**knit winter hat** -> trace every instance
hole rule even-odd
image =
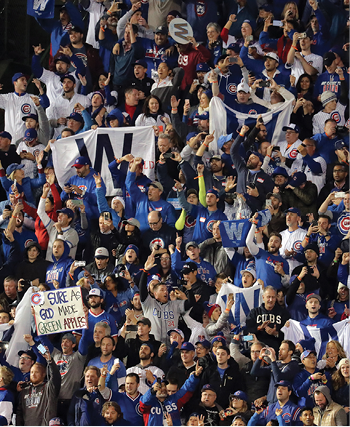
[[[211,316],[213,312],[216,308],[220,308],[220,305],[218,304],[210,304],[208,301],[204,303],[204,306],[209,318],[211,318]]]
[[[324,107],[330,102],[337,99],[337,98],[336,94],[330,91],[326,91],[321,94],[321,98],[322,106]]]

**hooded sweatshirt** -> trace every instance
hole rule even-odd
[[[48,267],[46,275],[46,283],[53,291],[55,288],[52,281],[57,280],[59,283],[59,288],[66,288],[66,278],[69,272],[71,264],[73,263],[73,259],[69,257],[70,248],[66,241],[62,241],[64,242],[64,251],[61,257],[57,261],[56,256],[52,255],[53,264]]]
[[[332,426],[347,425],[347,420],[346,413],[342,406],[332,400],[329,388],[326,386],[320,386],[315,390],[315,394],[318,391],[322,393],[326,398],[328,403],[325,409],[321,410],[317,405],[313,409],[314,421],[315,425],[322,426]]]

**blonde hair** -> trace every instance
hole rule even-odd
[[[286,3],[281,14],[282,19],[283,19],[287,18],[285,16],[286,11],[290,8],[291,5],[295,6],[296,10],[295,20],[299,20],[299,14],[298,7],[296,3],[292,1],[293,2],[290,2]]]
[[[322,359],[326,359],[328,356],[327,351],[328,345],[332,343],[336,346],[338,353],[338,361],[339,361],[344,358],[347,358],[347,356],[342,346],[339,342],[335,340],[332,340],[328,342],[326,346],[326,352],[323,356]]]
[[[0,366],[0,377],[1,377],[3,381],[5,386],[7,386],[10,384],[14,377],[14,374],[11,369],[10,369],[5,366]]]
[[[17,169],[13,171],[8,177],[9,180],[14,181],[15,177],[14,176],[17,170]]]

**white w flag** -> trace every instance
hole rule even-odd
[[[238,135],[236,129],[244,124],[250,126],[254,126],[259,115],[257,114],[247,114],[241,113],[229,107],[218,97],[212,97],[209,106],[209,118],[210,132],[215,131],[215,139],[210,145],[210,149],[218,153],[217,140],[221,135],[226,135],[232,133],[234,138]],[[272,145],[276,145],[280,141],[284,139],[284,134],[282,128],[290,123],[290,117],[293,107],[293,100],[289,100],[284,102],[280,107],[273,111],[262,114],[262,118],[267,129],[268,135],[268,140],[270,140]]]
[[[345,319],[345,320],[338,322],[327,328],[320,328],[313,326],[307,326],[301,325],[297,320],[290,320],[290,326],[288,327],[284,326],[281,330],[284,334],[284,339],[289,340],[295,343],[302,339],[308,339],[315,338],[315,349],[320,360],[325,353],[326,349],[326,344],[331,340],[336,340],[342,345],[348,357],[350,357],[350,319]]]
[[[18,361],[19,359],[18,352],[22,350],[28,350],[28,344],[24,340],[22,335],[31,333],[31,321],[32,317],[31,310],[31,296],[33,292],[32,288],[29,288],[24,295],[18,306],[17,306],[15,319],[14,324],[14,331],[10,340],[9,346],[5,353],[6,357],[6,361],[10,364],[14,366],[18,366]]]
[[[221,288],[217,297],[216,303],[220,305],[222,312],[225,310],[228,297],[232,292],[235,302],[231,310],[229,322],[237,325],[245,323],[246,318],[250,311],[252,309],[260,306],[262,302],[262,289],[259,284],[255,284],[249,288],[240,288],[234,285],[228,283],[224,283]]]
[[[69,178],[75,174],[75,169],[71,167],[74,163],[77,157],[82,156],[89,158],[92,166],[97,172],[100,172],[106,186],[106,196],[112,195],[113,187],[113,180],[110,172],[108,166],[115,158],[119,158],[127,154],[132,154],[136,157],[141,157],[144,161],[143,173],[154,181],[155,155],[155,142],[154,129],[150,126],[144,127],[102,128],[85,132],[66,138],[60,139],[51,145],[54,166],[57,179],[62,188]],[[124,171],[126,174],[128,165],[124,161],[121,166],[126,169]]]

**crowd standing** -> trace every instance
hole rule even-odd
[[[5,109],[5,127],[0,133],[1,231],[0,324],[5,325],[0,348],[0,425],[298,425],[349,425],[349,357],[338,340],[330,336],[324,351],[313,337],[294,342],[285,338],[281,329],[295,320],[304,330],[308,325],[323,329],[349,318],[349,237],[350,233],[348,69],[349,30],[349,0],[304,1],[204,0],[125,1],[81,0],[62,2],[58,19],[36,19],[50,35],[50,46],[33,46],[32,71],[39,95],[27,93],[28,77],[19,71],[12,78],[13,92],[0,95],[0,108]],[[144,159],[126,152],[108,165],[116,189],[109,195],[100,173],[83,154],[73,164],[74,175],[60,187],[50,149],[64,139],[90,129],[152,126],[156,137],[155,180],[151,181],[144,172]],[[58,334],[37,335],[33,317],[30,334],[25,334],[16,367],[7,362],[5,350],[12,347],[17,308],[26,292],[51,290],[74,286],[81,286],[87,329]],[[225,309],[217,303],[217,295],[225,282],[241,288],[261,286],[263,303],[249,312],[244,323],[234,326],[230,312],[236,301],[228,294]],[[238,123],[218,139],[215,153],[210,149],[216,130],[209,127],[211,99],[218,97],[237,112],[257,117],[253,126]],[[250,230],[242,247],[223,248],[220,222],[245,218],[250,220]],[[289,121],[274,143],[261,116],[294,100]],[[186,44],[177,43],[170,35],[168,26],[174,18],[185,18],[194,29]],[[270,221],[262,227],[258,211],[269,210]],[[49,47],[50,63],[45,69],[40,55]]]

